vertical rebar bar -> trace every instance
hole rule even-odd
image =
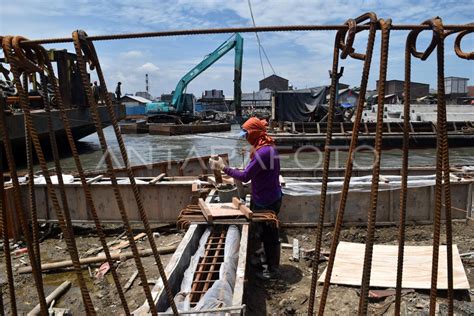
[[[381,150],[383,134],[383,122],[385,94],[385,85],[387,72],[388,62],[389,39],[391,23],[390,19],[384,20],[380,18],[379,22],[381,29],[381,51],[378,93],[377,118],[375,141],[375,157],[373,167],[371,191],[371,204],[368,213],[368,218],[366,242],[363,269],[361,290],[359,304],[359,315],[366,315],[368,308],[368,295],[370,284],[372,262],[374,241],[377,210],[379,181],[382,150]]]

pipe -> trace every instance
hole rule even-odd
[[[56,288],[51,294],[46,297],[46,304],[49,306],[53,300],[56,300],[61,296],[68,291],[71,285],[71,281],[64,281],[61,285]],[[35,316],[40,314],[40,304],[38,304],[26,315],[29,316]]]
[[[72,266],[72,260],[67,260],[65,261],[56,262],[50,263],[43,263],[41,266],[41,271],[46,271],[50,270],[66,268]],[[105,255],[101,255],[96,257],[84,258],[80,259],[80,264],[84,265],[103,262],[107,259]],[[129,259],[133,257],[133,252],[126,252],[122,253],[111,254],[111,258],[114,260],[119,260],[123,261]],[[157,249],[160,254],[166,254],[173,253],[177,248],[177,246],[171,246],[167,247],[161,247]],[[152,249],[146,249],[138,252],[141,257],[149,256],[153,254]],[[32,272],[31,266],[27,266],[18,269],[18,273],[23,274]]]

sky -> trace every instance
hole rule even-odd
[[[148,0],[71,0],[67,1],[53,0],[0,0],[0,35],[21,35],[31,39],[63,37],[70,37],[74,30],[81,29],[92,35],[187,29],[252,26],[248,0],[162,0],[158,1]],[[149,75],[150,91],[153,97],[173,91],[179,79],[228,38],[231,34],[207,35],[101,41],[94,42],[106,79],[108,90],[113,92],[117,82],[122,81],[122,93],[132,93],[145,90],[145,74]],[[282,0],[264,1],[251,0],[256,26],[318,24],[341,24],[366,12],[375,12],[379,18],[392,18],[393,24],[418,24],[435,16],[442,16],[444,24],[458,24],[474,22],[474,0],[416,1],[401,0],[381,1],[370,0],[300,1]],[[331,67],[335,31],[314,32],[293,32],[259,33],[261,42],[277,75],[286,78],[296,89],[330,84],[328,71]],[[233,97],[233,74],[234,52],[232,50],[188,85],[187,91],[200,96],[204,90],[222,89],[227,97]],[[258,81],[274,72],[264,58],[264,72],[262,72],[255,33],[245,33],[244,38],[244,50],[242,80],[242,92],[258,91]],[[407,31],[392,31],[390,39],[389,62],[387,79],[404,79],[404,48]],[[474,63],[456,57],[453,47],[454,37],[447,37],[446,46],[445,75],[470,78],[469,85],[474,85]],[[434,53],[427,61],[412,60],[412,81],[429,83],[431,88],[436,88],[436,58]],[[356,86],[360,85],[362,62],[348,58],[339,64],[345,67],[341,82]],[[378,78],[380,37],[378,33],[369,78],[369,88],[373,89]],[[362,32],[356,35],[355,45],[356,51],[365,51],[367,32]],[[462,44],[464,51],[474,51],[474,34],[465,37]],[[427,30],[419,36],[418,47],[425,47],[431,36]],[[75,51],[71,43],[46,45],[46,48],[66,49]]]

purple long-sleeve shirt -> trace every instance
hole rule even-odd
[[[223,171],[228,175],[243,182],[252,181],[252,198],[254,203],[260,206],[267,206],[278,200],[282,194],[279,180],[280,168],[280,162],[277,150],[272,146],[264,146],[256,151],[254,156],[249,163],[246,168],[242,171],[233,168],[225,167]]]

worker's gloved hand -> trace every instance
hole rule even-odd
[[[209,160],[209,165],[212,170],[217,170],[221,171],[225,168],[225,164],[222,158],[218,156],[212,156]]]

